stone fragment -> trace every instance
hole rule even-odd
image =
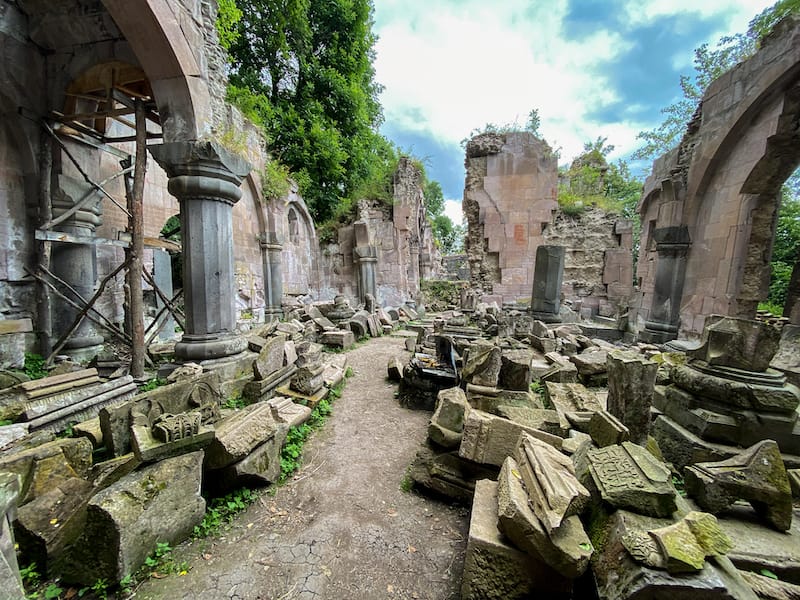
[[[787,531],[791,527],[792,517],[792,500],[790,484],[780,452],[776,443],[771,440],[764,440],[727,460],[711,463],[700,463],[684,468],[686,490],[704,510],[716,514],[725,510],[737,500],[747,500],[759,515],[778,531]]]
[[[311,369],[317,367],[320,363],[322,355],[323,346],[321,344],[305,341],[295,345],[298,356],[294,364],[299,368],[307,368]]]
[[[572,582],[558,573],[541,561],[509,545],[498,529],[497,496],[497,483],[487,480],[476,482],[462,581],[461,598],[465,600],[492,599],[520,599],[538,597],[557,599],[571,597]]]
[[[529,391],[520,391],[510,390],[467,384],[466,388],[467,398],[471,406],[478,409],[498,415],[498,407],[503,406],[513,406],[530,409],[542,407],[541,401],[537,402],[538,397],[534,398],[533,394]]]
[[[290,388],[306,396],[312,396],[324,387],[324,366],[318,363],[315,367],[304,367],[298,368],[291,380]]]
[[[288,366],[291,365],[295,365],[298,358],[295,341],[291,340],[286,340],[284,347],[284,364]]]
[[[589,434],[594,442],[600,447],[619,444],[630,439],[630,434],[628,428],[623,425],[621,421],[608,411],[599,411],[592,414],[589,424]]]
[[[587,454],[591,477],[603,500],[617,508],[632,510],[642,514],[657,517],[670,517],[676,510],[675,490],[671,484],[670,470],[658,461],[643,448],[627,441],[621,444],[598,449],[590,449]]]
[[[575,364],[581,377],[585,377],[602,374],[607,372],[607,359],[608,353],[602,350],[592,349],[570,357],[570,361]]]
[[[289,428],[299,425],[307,421],[312,411],[309,407],[297,404],[291,401],[291,399],[284,397],[276,397],[267,401],[268,406],[270,406],[274,420],[278,423],[284,424]]]
[[[497,386],[501,365],[501,349],[491,343],[481,340],[477,340],[468,347],[469,348],[461,374],[461,378],[468,383],[491,387]]]
[[[319,330],[323,331],[336,328],[333,322],[324,316],[316,306],[312,305],[307,305],[305,308],[307,314],[313,321]]]
[[[263,348],[266,344],[267,340],[259,335],[253,335],[247,336],[248,349],[253,352],[260,353]]]
[[[92,444],[85,438],[66,438],[56,440],[31,448],[15,452],[6,452],[0,459],[0,471],[12,472],[20,478],[19,506],[23,505],[68,479],[87,476],[91,465]]]
[[[752,589],[755,593],[757,597],[766,600],[800,600],[800,586],[771,577],[768,577],[759,573],[742,570],[741,575],[744,580]]]
[[[518,472],[530,499],[531,507],[547,533],[551,534],[561,526],[563,520],[571,516],[580,514],[590,499],[589,491],[576,479],[572,461],[550,445],[522,432],[517,453]]]
[[[683,519],[702,548],[706,556],[710,556],[715,557],[727,554],[734,547],[732,541],[721,528],[719,523],[715,516],[708,513],[696,511],[690,511]]]
[[[649,434],[650,424],[650,413],[656,376],[658,368],[658,363],[646,359],[639,353],[614,351],[607,354],[608,384],[607,410],[630,430],[630,439],[636,444],[644,444]]]
[[[18,566],[15,542],[11,525],[16,517],[16,508],[19,491],[19,481],[17,476],[11,473],[0,473],[0,592],[9,600],[25,600],[27,597],[24,590]]]
[[[404,341],[404,345],[406,350],[410,352],[414,352],[416,349],[416,341],[417,343],[416,337],[406,337]]]
[[[732,317],[712,317],[708,320],[718,319],[704,328],[702,344],[698,349],[689,352],[690,356],[713,366],[721,366],[748,371],[765,372],[779,347],[781,334],[778,329],[764,322]]]
[[[0,426],[0,450],[15,441],[24,437],[28,434],[29,426],[27,423],[17,423],[15,424]]]
[[[575,579],[587,569],[592,551],[592,546],[577,516],[572,516],[563,520],[558,529],[548,534],[542,523],[530,508],[528,494],[523,486],[521,473],[515,460],[509,456],[504,463],[498,479],[498,506],[499,528],[513,543],[519,549],[544,562],[566,578]]]
[[[167,377],[167,381],[171,383],[188,380],[197,377],[203,373],[203,367],[197,363],[191,362],[183,364],[172,371]]]
[[[436,409],[430,421],[428,428],[428,436],[431,441],[443,448],[457,448],[461,441],[465,418],[470,409],[464,392],[460,388],[456,387],[438,392]]]
[[[397,357],[393,357],[389,359],[387,367],[387,374],[390,381],[398,382],[402,379],[403,369],[403,364],[401,360]]]
[[[660,549],[648,532],[671,525],[671,520],[653,518],[623,510],[617,510],[610,514],[595,516],[591,527],[599,532],[591,562],[599,598],[665,600],[681,598],[694,598],[706,600],[755,600],[755,596],[727,557],[719,557],[712,561],[706,561],[704,567],[698,571],[672,574],[663,569],[664,565],[655,567],[651,564],[660,561]]]
[[[682,520],[662,528],[651,530],[650,534],[657,543],[662,555],[666,570],[671,573],[682,573],[700,571],[705,565],[705,552],[696,539],[686,522]]]
[[[152,426],[143,416],[137,417],[131,427],[131,446],[136,459],[143,463],[147,463],[197,451],[209,445],[214,439],[214,428],[201,425],[201,416],[198,411],[182,413],[177,415],[165,414],[160,415]]]
[[[513,390],[528,391],[530,387],[532,377],[531,370],[531,364],[533,357],[532,351],[523,349],[517,350],[505,350],[501,352],[501,366],[498,378],[498,386],[504,389]]]
[[[255,448],[240,461],[221,469],[213,471],[210,477],[212,481],[211,485],[219,489],[228,490],[244,486],[263,486],[277,481],[281,473],[281,451],[286,439],[289,427],[285,425],[279,425],[271,436]]]
[[[352,330],[347,330],[337,329],[335,330],[325,331],[320,338],[320,342],[329,347],[345,349],[345,348],[349,348],[355,344],[356,338]]]
[[[207,468],[218,469],[237,462],[245,457],[256,447],[274,435],[278,429],[278,425],[273,414],[273,408],[267,402],[247,406],[217,424],[214,441],[210,444],[206,451],[205,463]]]
[[[793,498],[796,499],[800,498],[800,469],[794,468],[796,469],[787,469],[787,477],[788,477]]]
[[[439,452],[425,444],[417,453],[409,468],[409,474],[415,486],[440,496],[465,504],[470,505],[473,500],[475,482],[482,479],[494,479],[498,473],[495,468],[477,464],[459,457],[457,451]]]
[[[520,424],[501,417],[489,414],[479,410],[470,410],[467,415],[464,425],[459,452],[460,456],[478,463],[493,465],[500,467],[508,456],[514,456],[521,433],[525,432],[560,449],[563,440],[559,437]]]
[[[159,542],[176,545],[190,536],[194,528],[202,520],[205,510],[205,501],[200,494],[200,487],[203,453],[197,452],[162,461],[130,474],[111,486],[95,495],[88,504],[86,526],[80,540],[73,546],[65,565],[64,580],[89,586],[101,578],[112,585],[138,569]]]
[[[547,382],[544,389],[546,402],[558,412],[563,428],[567,430],[570,426],[565,414],[573,412],[596,412],[604,409],[595,393],[579,383],[559,383]]]
[[[26,559],[36,563],[41,570],[50,576],[54,576],[59,573],[69,547],[81,534],[86,520],[86,507],[94,491],[91,482],[78,478],[71,478],[59,483],[19,509],[14,527],[17,540]]]

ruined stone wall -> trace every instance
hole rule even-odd
[[[609,317],[617,316],[627,309],[633,289],[632,225],[629,221],[596,208],[590,208],[578,217],[571,217],[559,211],[555,215],[552,223],[545,228],[543,236],[545,244],[564,246],[566,250],[562,289],[563,299],[573,310],[586,316],[599,315]]]
[[[544,242],[543,232],[552,220],[552,213],[557,209],[557,159],[547,144],[527,132],[503,134],[483,134],[475,137],[467,144],[466,177],[463,207],[469,225],[465,243],[470,265],[472,285],[482,290],[484,295],[500,302],[512,302],[530,297],[533,283],[533,267],[536,248]]]
[[[331,299],[337,294],[343,294],[354,302],[358,302],[357,276],[359,267],[354,263],[353,250],[358,245],[374,246],[377,250],[376,289],[378,302],[384,305],[397,305],[416,300],[420,290],[421,277],[438,277],[441,273],[441,255],[434,242],[430,225],[426,218],[421,172],[409,159],[401,158],[393,180],[393,201],[391,206],[379,200],[360,200],[357,222],[365,224],[368,240],[356,240],[355,228],[351,225],[339,229],[335,243],[323,244],[320,255],[320,281],[318,298]]]
[[[636,324],[639,331],[669,329],[673,336],[699,337],[708,315],[717,314],[753,318],[759,300],[765,299],[768,290],[770,261],[780,187],[797,165],[800,134],[795,126],[800,116],[800,21],[791,19],[780,23],[755,55],[712,82],[678,149],[657,160],[646,184],[640,211],[642,219],[642,244],[637,272],[640,282],[636,305]]]

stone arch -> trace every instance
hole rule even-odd
[[[313,220],[303,200],[298,194],[297,189],[293,185],[281,216],[281,232],[284,242],[282,256],[284,268],[284,289],[286,294],[293,295],[306,295],[319,288],[318,281],[316,256],[319,246]],[[293,235],[290,228],[297,226]]]
[[[661,231],[670,246],[674,244],[672,233],[679,233],[680,243],[685,245],[685,271],[671,285],[680,284],[679,312],[663,310],[654,294],[650,308],[643,310],[648,331],[652,326],[691,337],[700,334],[708,316],[716,314],[753,318],[759,301],[766,297],[769,279],[769,266],[781,185],[799,163],[800,121],[800,21],[789,19],[778,25],[756,54],[711,83],[679,149],[654,162],[654,172],[648,180],[640,212],[644,229],[655,220],[655,231]],[[654,289],[661,267],[647,271],[647,252],[641,252],[638,273],[643,276],[642,290]],[[670,323],[662,321],[671,313]]]
[[[181,19],[175,14],[175,10],[180,10],[180,4],[166,0],[144,0],[134,3],[127,0],[103,0],[104,5],[127,40],[150,81],[161,116],[165,142],[199,140],[208,132],[212,123],[210,94],[197,56],[181,26]]]

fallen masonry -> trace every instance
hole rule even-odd
[[[402,370],[401,404],[431,412],[427,441],[408,470],[418,490],[473,506],[462,585],[462,598],[595,597],[617,600],[637,598],[723,598],[790,597],[791,585],[800,585],[800,554],[791,495],[800,491],[800,479],[791,468],[797,464],[791,440],[797,409],[796,390],[779,370],[767,366],[782,346],[774,324],[740,319],[710,319],[703,343],[689,353],[650,344],[623,344],[589,336],[597,324],[581,322],[570,325],[538,322],[501,331],[496,327],[511,315],[518,323],[525,318],[514,308],[501,309],[475,301],[469,311],[450,310],[421,320],[414,354]],[[777,545],[759,555],[750,550],[751,539]],[[780,566],[782,582],[771,585],[761,579]],[[743,440],[756,444],[742,451]],[[519,382],[529,380],[529,388],[523,391]],[[388,370],[400,371],[395,361]]]
[[[337,329],[315,306],[297,307],[286,322],[267,324],[250,333],[247,350],[227,361],[210,361],[206,366],[190,362],[160,373],[165,384],[141,392],[131,377],[119,372],[112,378],[101,377],[96,368],[58,367],[58,374],[31,381],[14,377],[3,378],[10,384],[0,391],[0,411],[13,424],[0,426],[0,508],[0,569],[3,575],[0,597],[21,599],[19,566],[35,562],[42,576],[85,587],[101,580],[111,586],[136,572],[160,544],[175,545],[188,538],[203,518],[207,499],[244,486],[257,487],[276,482],[282,474],[281,453],[290,429],[308,421],[313,409],[346,377],[347,355],[334,353],[353,343],[352,330]],[[370,334],[381,335],[384,329],[366,326]],[[382,310],[392,332],[397,324]],[[376,314],[361,314],[368,322],[379,318]]]

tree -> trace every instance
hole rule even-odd
[[[306,0],[235,0],[242,16],[236,24],[237,34],[229,44],[231,70],[229,96],[248,116],[265,128],[271,153],[290,168],[315,220],[322,222],[332,217],[340,203],[350,198],[387,161],[386,140],[376,132],[383,118],[378,98],[380,87],[374,80],[373,66],[375,37],[372,31],[372,0],[328,0],[321,2]]]
[[[707,43],[694,50],[694,72],[691,76],[681,75],[680,82],[683,98],[660,110],[665,119],[655,129],[640,132],[636,137],[646,142],[631,155],[635,160],[653,159],[674,148],[680,141],[709,84],[738,63],[754,54],[763,39],[779,21],[787,16],[800,14],[800,0],[781,0],[773,6],[764,10],[749,23],[747,32],[721,38],[712,49]]]
[[[785,302],[793,269],[800,259],[800,170],[797,170],[787,181],[782,188],[781,204],[778,213],[771,265],[771,275],[768,296],[771,311],[780,313]]]

